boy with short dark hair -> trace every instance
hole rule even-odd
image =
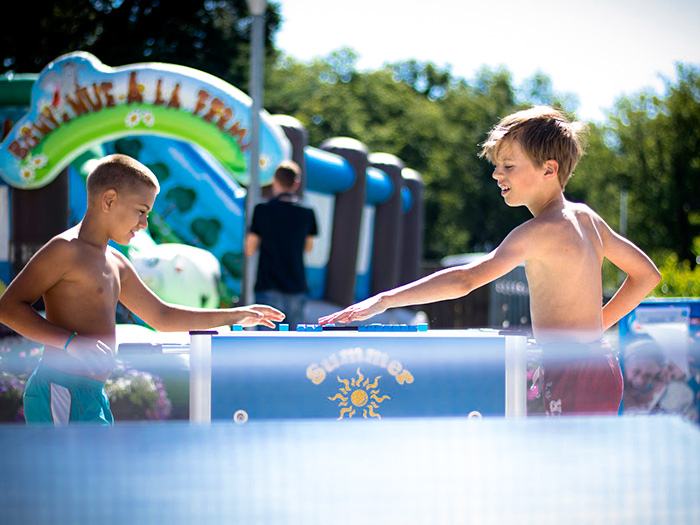
[[[286,314],[291,329],[304,322],[304,313],[307,300],[307,284],[304,261],[304,255],[313,249],[314,238],[318,232],[315,214],[312,209],[301,204],[295,194],[301,182],[301,169],[294,161],[285,161],[280,164],[276,170],[272,183],[273,198],[266,202],[259,203],[254,210],[251,226],[245,241],[245,255],[251,256],[260,250],[255,287],[256,301],[272,305],[283,310]]]
[[[391,308],[458,298],[504,275],[524,261],[529,287],[533,333],[538,343],[543,346],[544,394],[545,409],[548,414],[601,413],[617,413],[622,395],[622,376],[617,359],[603,340],[603,333],[633,309],[659,282],[660,274],[651,260],[638,248],[612,230],[605,221],[586,205],[567,201],[562,192],[583,151],[580,135],[584,128],[581,124],[569,122],[560,111],[547,107],[534,107],[506,117],[492,129],[481,153],[495,165],[493,176],[508,207],[526,206],[534,217],[513,230],[495,250],[471,264],[446,269],[409,284],[376,295],[344,310],[319,319],[321,324],[363,320]],[[627,278],[612,299],[603,308],[601,266],[605,257],[627,274]]]
[[[228,309],[199,309],[165,303],[144,284],[127,258],[108,244],[110,240],[127,245],[138,231],[147,228],[147,219],[160,188],[157,179],[149,169],[134,159],[123,155],[112,155],[102,159],[87,178],[88,205],[85,216],[79,224],[53,238],[34,255],[0,298],[0,321],[26,337],[45,345],[42,360],[26,385],[24,411],[28,423],[61,423],[84,421],[112,424],[113,419],[103,388],[115,365],[116,308],[119,301],[156,330],[167,331],[196,330],[234,324],[249,326],[262,324],[272,327],[285,316],[274,308],[259,305]],[[43,295],[46,311],[45,319],[32,308],[32,304]]]

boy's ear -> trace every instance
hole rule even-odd
[[[548,159],[550,160],[545,161],[544,166],[545,171],[544,176],[547,178],[553,177],[557,179],[559,166],[557,161],[553,159]]]
[[[101,205],[103,212],[107,212],[111,209],[115,202],[117,197],[117,193],[115,189],[108,189],[103,193],[101,201]]]

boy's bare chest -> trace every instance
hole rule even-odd
[[[94,300],[111,303],[117,301],[121,292],[119,267],[114,259],[109,257],[88,258],[74,265],[70,270],[65,281],[74,291],[79,292],[84,300]]]

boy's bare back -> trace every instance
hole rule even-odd
[[[530,245],[530,256],[524,259],[531,301],[531,319],[535,338],[542,343],[564,337],[582,342],[591,342],[602,338],[602,285],[601,270],[605,249],[603,240],[607,233],[607,227],[601,219],[585,205],[563,201],[562,206],[539,215],[521,226]]]
[[[524,261],[528,282],[533,333],[538,342],[569,341],[583,343],[591,343],[601,339],[604,331],[635,307],[658,282],[659,275],[654,265],[643,252],[627,240],[615,233],[604,220],[585,204],[569,202],[560,195],[548,201],[547,206],[538,210],[536,216],[511,232],[496,251],[493,259],[504,258],[509,268],[519,261]],[[603,309],[602,298],[602,265],[605,257],[628,275],[628,279],[612,300]]]

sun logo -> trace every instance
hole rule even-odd
[[[357,370],[357,377],[350,380],[344,379],[337,377],[338,381],[343,385],[335,396],[327,398],[332,401],[339,401],[339,407],[341,407],[339,421],[346,415],[351,419],[356,412],[355,407],[362,408],[364,418],[370,417],[381,418],[375,411],[383,401],[391,397],[387,395],[378,397],[379,392],[378,383],[381,376],[377,376],[371,384],[368,377],[366,380],[359,368]]]

